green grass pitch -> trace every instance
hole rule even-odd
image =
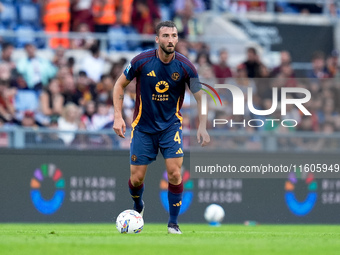
[[[232,225],[223,225],[219,227],[211,227],[207,225],[191,224],[180,224],[184,235],[167,235],[165,224],[146,224],[143,231],[139,234],[121,234],[117,232],[114,224],[0,224],[0,254],[5,255],[9,254],[14,255],[18,254],[33,255],[38,254],[47,255],[90,254],[109,255],[120,254],[146,254],[150,255],[157,254],[203,254],[207,255],[220,254],[246,254],[257,255],[282,254],[286,255],[291,254],[299,255],[304,254],[312,255],[327,254],[340,254],[340,226],[336,225],[262,225],[254,226]]]

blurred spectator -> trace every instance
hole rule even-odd
[[[112,147],[112,140],[106,135],[99,135],[82,133],[78,133],[75,137],[70,146],[70,147],[78,149],[111,149]],[[81,122],[79,125],[79,130],[81,131],[85,131],[86,129],[85,124]]]
[[[294,76],[294,72],[291,66],[291,64],[287,63],[286,64],[282,64],[279,72],[276,76],[276,78],[280,79],[282,85],[280,86],[289,87],[295,87],[297,86],[297,82]]]
[[[26,83],[19,83],[20,87],[16,90],[14,100],[15,111],[16,111],[15,115],[15,119],[19,121],[22,120],[23,116],[26,111],[30,111],[35,112],[38,110],[39,106],[39,100],[36,92],[33,90],[27,88]]]
[[[338,7],[339,5],[339,1],[334,0],[330,0],[326,3],[328,3],[328,11],[331,16],[335,18],[338,18],[340,15],[340,11]]]
[[[56,130],[54,131],[56,132],[50,132],[43,134],[41,139],[41,143],[47,147],[54,147],[52,148],[64,147],[64,141],[59,137],[58,132],[59,129],[58,124],[58,116],[51,116],[50,121],[48,127],[50,131]]]
[[[0,115],[0,147],[8,147],[9,145],[9,136],[6,132],[2,132],[1,129],[3,129],[4,125],[4,121],[1,117]]]
[[[212,67],[212,63],[210,59],[210,52],[207,50],[205,49],[198,52],[196,58],[195,65],[198,73],[200,73],[200,68],[205,67],[205,66]]]
[[[84,23],[80,23],[77,27],[75,31],[82,34],[81,37],[82,38],[72,39],[71,42],[71,48],[74,49],[84,49],[88,50],[94,45],[98,43],[90,34],[89,36],[89,32],[91,32],[89,27],[88,24]]]
[[[292,104],[287,104],[286,107],[286,114],[285,119],[292,119],[300,123],[301,119],[301,115],[299,109]],[[287,96],[287,99],[293,99],[293,97]],[[316,131],[317,128],[318,127],[314,127]]]
[[[154,34],[156,25],[160,20],[160,12],[157,3],[154,2],[156,1],[146,0],[135,0],[133,4],[132,19],[132,24],[136,29],[138,33],[143,34]]]
[[[307,73],[307,77],[309,78],[320,79],[328,78],[329,77],[329,73],[327,71],[325,64],[325,59],[324,54],[325,53],[317,51],[319,52],[314,52],[312,59],[312,65],[313,69],[308,71]]]
[[[91,100],[91,101],[86,102],[84,112],[82,116],[81,117],[81,121],[85,126],[86,130],[94,130],[94,127],[92,122],[92,118],[96,111],[96,106],[95,102]]]
[[[97,109],[96,113],[92,116],[92,130],[96,130],[95,131],[103,129],[109,126],[111,128],[113,124],[113,115],[110,111],[110,106],[105,103],[107,102],[103,102],[99,101],[97,104]]]
[[[312,3],[290,3],[289,5],[293,8],[297,10],[299,12],[305,14],[313,13],[314,14],[321,14],[323,10],[323,5],[322,3],[318,4]],[[307,0],[306,2],[308,2]]]
[[[244,5],[247,11],[251,11],[264,12],[266,11],[266,2],[262,1],[238,1],[239,5]]]
[[[249,47],[247,50],[247,59],[243,64],[246,68],[248,77],[251,78],[255,78],[260,77],[260,67],[261,63],[256,49],[252,47]]]
[[[61,66],[65,66],[67,64],[67,60],[65,56],[65,49],[63,47],[59,46],[59,47],[55,49],[55,52],[52,62],[56,67],[60,68]]]
[[[219,63],[213,66],[214,74],[218,81],[218,83],[222,84],[225,82],[226,78],[228,78],[232,77],[232,73],[230,67],[229,67],[227,62],[228,60],[228,53],[226,49],[223,49],[219,51]]]
[[[56,73],[56,78],[57,78],[62,82],[66,76],[67,77],[69,75],[74,75],[71,72],[70,68],[67,66],[63,66],[59,68],[57,74]],[[63,87],[62,88],[63,90]]]
[[[257,95],[259,98],[259,99],[263,100],[268,92],[269,90],[271,94],[271,83],[272,79],[270,79],[270,72],[268,68],[263,64],[261,64],[259,70],[259,79],[255,79],[255,82],[257,90]]]
[[[131,24],[131,19],[132,15],[133,5],[134,0],[122,0],[120,1],[116,1],[115,3],[116,5],[117,21],[116,23],[122,25],[127,26]],[[154,3],[153,1],[152,4]]]
[[[176,46],[176,51],[180,53],[186,57],[189,58],[189,43],[185,40],[183,39],[179,41],[178,42]]]
[[[74,79],[72,75],[68,74],[63,79],[61,84],[62,90],[62,94],[64,98],[64,105],[68,105],[66,104],[71,103],[78,105],[80,104],[81,100],[81,94],[79,93],[77,93],[77,89],[75,84]]]
[[[301,121],[297,127],[297,130],[300,131],[306,131],[310,132],[317,131],[315,126],[313,126],[313,124],[312,119],[308,116],[303,115],[301,118]]]
[[[11,69],[9,64],[5,62],[0,62],[0,79],[2,82],[3,83],[8,85],[8,87],[11,83]]]
[[[70,12],[70,0],[39,0],[42,6],[43,12],[43,22],[45,25],[45,31],[49,33],[50,32],[54,33],[58,32],[67,33],[70,31],[70,21],[71,17]],[[69,40],[66,38],[56,38],[58,37],[50,39],[50,48],[57,48],[58,46],[62,46],[65,48],[69,48]]]
[[[268,68],[263,64],[260,64],[259,71],[259,78],[270,78],[270,72]]]
[[[119,61],[112,64],[111,69],[109,73],[109,74],[113,80],[113,83],[117,82],[116,81],[124,70],[127,62],[127,59],[125,58],[120,58]]]
[[[7,63],[8,64],[11,71],[11,72],[14,71],[15,67],[16,67],[14,62],[12,60],[12,55],[14,50],[14,46],[11,43],[5,42],[2,44],[1,55],[1,62]]]
[[[59,134],[59,136],[64,142],[67,145],[71,144],[75,136],[74,131],[78,130],[78,126],[80,119],[80,110],[77,105],[76,105],[72,103],[69,103],[64,107],[62,117],[61,116],[58,120],[59,131],[70,131],[68,132],[64,132]]]
[[[248,75],[247,74],[247,69],[246,65],[242,64],[238,66],[237,66],[235,78],[234,79],[236,83],[243,92],[245,96],[245,98],[248,92],[247,90],[249,86],[253,88],[253,93],[256,93],[256,87],[253,79],[249,79]]]
[[[0,118],[1,118],[7,122],[12,121],[14,118],[15,113],[14,100],[14,91],[8,87],[8,84],[0,80]]]
[[[275,12],[292,13],[298,13],[298,10],[294,7],[289,4],[287,0],[280,0],[275,2]]]
[[[38,141],[38,137],[36,131],[38,129],[38,125],[36,123],[35,119],[34,112],[30,111],[26,111],[21,122],[21,126],[31,131],[32,132],[25,132],[25,143],[27,147],[31,147],[35,146]]]
[[[178,29],[178,35],[184,38],[189,35],[197,35],[202,34],[203,30],[203,26],[200,21],[195,15],[202,12],[206,9],[202,0],[176,0],[174,4],[175,11],[176,15],[174,21]]]
[[[332,122],[336,119],[334,118],[339,115],[335,110],[335,105],[334,100],[325,98],[323,104],[321,111],[318,112],[318,119],[320,124],[322,124],[326,122]]]
[[[94,25],[93,16],[91,10],[92,0],[71,0],[71,24],[72,31],[79,32],[80,32],[78,29],[81,24],[85,24],[87,27],[89,32],[93,32],[94,30]]]
[[[200,80],[202,82],[210,85],[213,86],[217,83],[217,79],[215,78],[212,66],[208,65],[202,65],[204,66],[200,67],[198,74],[199,74]]]
[[[242,64],[237,67],[237,71],[234,79],[230,80],[231,83],[238,86],[242,91],[244,95],[245,103],[247,102],[248,98],[248,87],[251,87],[253,92],[253,95],[257,93],[257,89],[255,83],[253,79],[248,78],[247,73],[246,65]],[[249,110],[248,107],[245,107],[245,114],[249,114]]]
[[[72,56],[68,58],[67,61],[66,67],[69,69],[69,73],[73,75],[74,73],[74,69],[75,61],[74,56],[73,58]]]
[[[291,56],[289,52],[287,51],[281,51],[280,54],[280,65],[274,68],[273,69],[271,73],[271,77],[276,77],[281,71],[282,66],[286,65],[290,65],[291,63]],[[292,77],[295,77],[295,74],[293,70],[292,75]]]
[[[329,137],[334,134],[335,130],[335,127],[333,123],[331,122],[326,122],[322,125],[322,129],[321,131],[325,136],[329,136],[327,137],[323,137],[318,140],[314,148],[311,148],[315,151],[331,151],[338,150],[339,148],[339,140],[332,137]]]
[[[224,2],[223,9],[230,9],[228,10],[234,13],[236,13],[243,14],[249,11],[265,12],[266,10],[266,3],[263,1],[252,1],[232,0],[227,0],[225,1]]]
[[[82,106],[84,106],[88,101],[97,100],[96,84],[92,82],[92,80],[88,78],[85,72],[84,71],[80,71],[77,78],[76,83],[76,89],[75,94],[78,99],[78,104]]]
[[[109,27],[115,24],[117,20],[116,14],[115,1],[116,0],[93,0],[91,10],[92,8],[92,12],[94,19],[94,31],[98,33],[107,33]]]
[[[265,12],[266,10],[266,3],[263,1],[244,1],[240,0],[242,1],[237,1],[237,8],[236,6],[232,6],[232,7],[237,13],[236,9],[237,10],[242,13],[245,12],[254,11],[261,12]],[[232,1],[235,3],[236,3],[236,1]]]
[[[35,89],[40,90],[43,86],[47,85],[50,78],[54,77],[57,71],[56,67],[53,66],[51,62],[43,58],[36,56],[36,50],[35,46],[31,44],[26,44],[25,49],[27,56],[19,60],[17,64],[17,70],[24,78],[27,84],[29,89]]]
[[[100,81],[100,78],[103,73],[104,66],[105,62],[103,58],[101,56],[100,58],[100,53],[99,46],[97,45],[92,45],[90,49],[90,51],[91,55],[85,58],[83,61],[82,65],[81,70],[85,72],[89,78],[96,82],[96,83]]]
[[[106,102],[108,104],[112,104],[112,92],[114,84],[113,81],[112,77],[109,75],[102,75],[100,82],[97,84],[96,88],[96,92],[98,99],[98,101]]]
[[[62,113],[64,102],[64,98],[62,94],[61,93],[60,87],[60,83],[58,79],[55,78],[50,80],[50,82],[48,86],[45,90],[43,90],[40,96],[40,105],[42,114],[46,116],[60,116]]]
[[[327,58],[326,65],[327,73],[329,73],[330,78],[332,78],[337,77],[338,73],[339,65],[338,67],[339,59],[339,52],[337,50],[333,50],[331,53],[331,55]]]
[[[111,129],[113,122],[113,114],[109,112],[110,106],[103,102],[99,102],[97,107],[98,109],[96,113],[96,104],[92,101],[88,101],[85,107],[85,111],[81,118],[81,122],[80,129],[93,131],[97,131],[107,127]],[[78,134],[75,139],[71,146],[77,145],[77,147],[81,146],[82,147],[86,146],[90,146],[90,148],[112,148],[112,141],[109,136],[105,135],[87,134]]]
[[[30,111],[25,111],[22,121],[21,120],[21,125],[24,127],[32,127],[37,128],[38,126],[36,124],[34,117],[34,112]]]
[[[281,151],[284,151],[291,152],[293,148],[293,150],[298,149],[297,142],[295,138],[293,137],[286,137],[282,136],[284,137],[278,137],[278,147],[279,147]],[[287,134],[291,133],[295,131],[294,128],[289,128],[278,125],[275,131],[280,134]]]
[[[314,150],[315,146],[316,146],[317,142],[316,140],[308,137],[304,137],[302,138],[296,138],[295,141],[297,145],[300,150]],[[309,132],[316,132],[315,127],[313,127],[313,123],[311,118],[308,116],[303,116],[297,128],[298,131]]]

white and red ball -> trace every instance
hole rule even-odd
[[[125,210],[119,214],[116,220],[116,227],[119,233],[136,234],[141,232],[143,228],[144,224],[144,221],[142,217],[137,211],[133,210]]]

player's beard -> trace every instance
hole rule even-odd
[[[175,47],[173,46],[174,47],[172,51],[170,51],[167,49],[166,48],[163,44],[160,44],[161,49],[165,52],[163,53],[167,53],[165,54],[169,55],[173,53],[174,53],[175,49],[174,51]]]

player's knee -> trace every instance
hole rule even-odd
[[[130,177],[131,183],[134,187],[137,187],[141,185],[144,181],[144,177],[140,175],[134,174],[136,175],[133,175]]]
[[[180,171],[171,171],[173,172],[169,172],[168,175],[169,182],[173,184],[178,184],[176,183],[180,182],[181,178],[181,174]]]

